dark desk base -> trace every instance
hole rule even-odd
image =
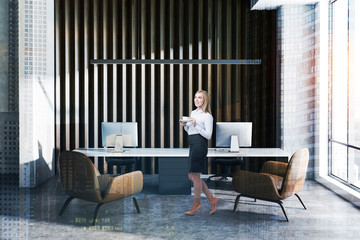
[[[244,159],[242,163],[242,170],[252,171],[253,172],[259,172],[263,164],[267,161],[275,161],[287,163],[288,162],[288,158],[286,157],[254,157],[252,158],[244,158]]]
[[[159,175],[159,194],[174,195],[187,195],[191,194],[191,183],[188,177],[188,158],[178,157],[159,157],[158,159],[159,163],[158,167]]]
[[[188,177],[188,157],[158,157],[158,170],[159,178],[158,193],[166,195],[191,195],[191,183]],[[243,164],[242,168],[244,168],[247,170],[258,171],[261,167],[264,162],[270,160],[274,160],[278,161],[287,162],[289,158],[285,157],[279,157],[275,158],[261,157],[252,158],[245,157],[242,163]],[[102,173],[104,168],[103,161],[99,161],[99,169]]]

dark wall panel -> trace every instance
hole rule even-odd
[[[254,125],[253,147],[275,147],[279,129],[276,119],[278,108],[276,104],[276,90],[278,86],[276,75],[276,43],[276,13],[271,11],[250,11],[247,1],[227,0],[103,0],[56,0],[56,127],[57,153],[79,147],[101,147],[100,123],[104,121],[136,121],[139,125],[139,147],[188,147],[187,138],[177,120],[183,115],[189,115],[193,107],[193,95],[199,89],[205,89],[211,94],[211,107],[215,121],[252,121]],[[261,65],[100,65],[89,64],[90,59],[103,59],[262,59]],[[209,146],[214,146],[214,136]]]

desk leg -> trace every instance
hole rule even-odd
[[[159,194],[165,194],[172,195],[170,194],[179,195],[187,195],[191,194],[191,186],[190,181],[188,178],[188,158],[176,157],[158,157],[159,181]]]
[[[94,157],[94,163],[95,167],[99,170],[100,173],[105,173],[104,171],[104,167],[105,157]]]
[[[94,164],[96,168],[99,168],[98,163],[98,157],[94,157]]]
[[[106,174],[108,173],[108,166],[106,165],[108,165],[105,156],[102,160],[103,164],[103,173]]]

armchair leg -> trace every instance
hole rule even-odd
[[[276,203],[278,203],[282,209],[283,212],[287,221],[289,222],[289,220],[286,213],[281,201],[276,201]]]
[[[305,210],[307,210],[307,209],[301,199],[298,195],[299,194],[295,194],[296,197],[298,198]]]
[[[240,194],[236,197],[233,210],[234,213],[236,211],[238,204],[238,202],[241,196],[241,194]]]
[[[61,216],[68,206],[72,199],[74,199],[74,197],[69,197],[65,202],[59,214],[59,216]]]
[[[103,204],[104,203],[99,203],[96,207],[94,214],[93,222],[92,226],[95,226],[96,220],[97,222],[98,213],[100,208]]]
[[[140,213],[140,211],[138,203],[136,198],[134,197],[133,196],[133,201],[135,206],[138,213]]]

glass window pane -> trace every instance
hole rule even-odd
[[[332,161],[331,174],[335,175],[335,176],[347,181],[347,147],[336,143],[332,143],[332,148],[331,157]]]
[[[348,0],[339,0],[333,3],[333,43],[332,47],[333,53],[332,84],[332,95],[331,108],[332,112],[331,117],[331,137],[335,140],[347,144],[348,131],[348,26]],[[331,162],[331,173],[347,182],[348,159],[347,158],[347,147],[336,143],[332,143]]]
[[[349,148],[349,183],[353,184],[355,186],[360,188],[360,176],[359,172],[360,168],[360,151],[355,149]]]
[[[347,61],[348,63],[348,9],[347,0],[341,0],[334,2],[333,15],[333,66],[332,99],[332,138],[337,141],[347,143],[347,90],[348,68]]]
[[[351,0],[349,8],[350,12],[349,13],[350,16],[349,21],[349,68],[349,132],[349,144],[354,145],[360,147],[360,112],[359,108],[360,104],[360,96],[359,92],[360,88],[360,44],[360,1],[356,0]]]

